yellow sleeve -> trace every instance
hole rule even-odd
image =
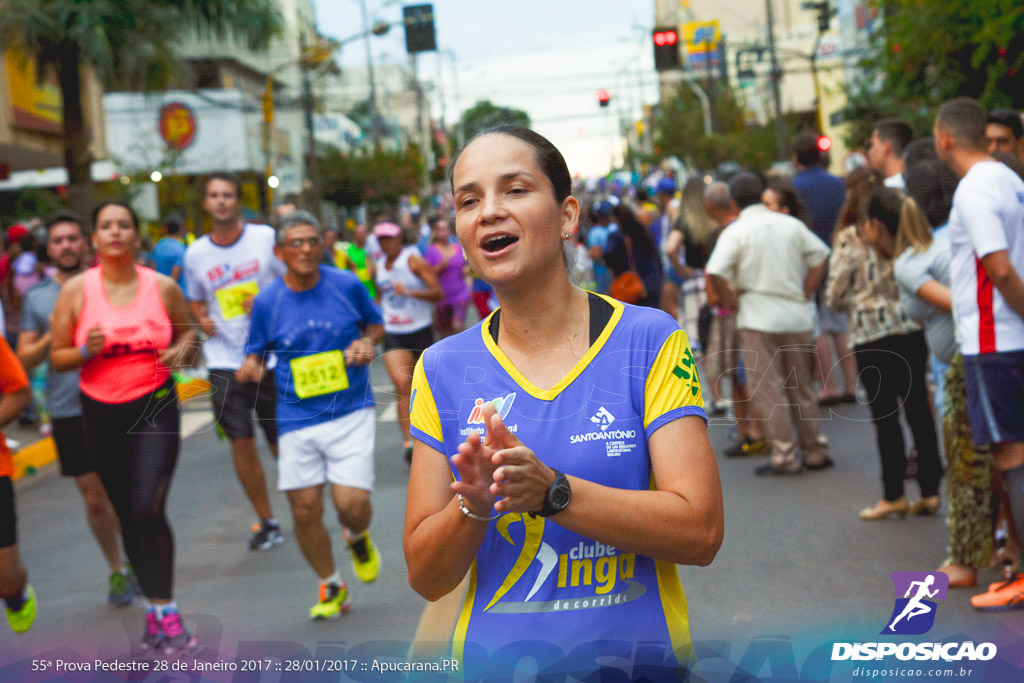
[[[413,437],[445,454],[440,418],[430,385],[427,380],[423,365],[423,356],[421,356],[415,367],[412,383],[412,389],[410,411],[410,430]]]
[[[334,259],[336,267],[343,270],[348,268],[348,255],[344,248],[341,244],[336,244],[334,247]]]
[[[681,330],[675,330],[662,346],[647,375],[644,400],[644,426],[648,437],[660,427],[675,419],[688,415],[698,415],[706,418],[700,384],[693,355],[689,345],[687,335]]]

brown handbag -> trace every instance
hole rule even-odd
[[[623,235],[629,264],[631,269],[620,274],[611,282],[609,292],[613,298],[628,304],[635,304],[647,295],[647,290],[642,280],[636,271],[636,266],[630,237]]]

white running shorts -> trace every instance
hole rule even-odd
[[[331,421],[284,433],[279,436],[278,489],[282,491],[313,487],[328,482],[338,485],[372,491],[374,486],[374,453],[376,420],[374,407],[367,407]]]

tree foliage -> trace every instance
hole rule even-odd
[[[1024,108],[1024,4],[1017,0],[876,0],[875,7],[881,17],[873,34],[871,54],[862,61],[862,76],[848,86],[848,104],[843,117],[852,124],[846,141],[852,146],[860,146],[869,135],[873,121],[886,116],[900,116],[909,122],[917,135],[929,135],[937,107],[947,100],[959,96],[974,97],[986,108],[1005,106]]]
[[[694,168],[710,170],[727,161],[734,161],[747,168],[766,169],[776,160],[774,129],[770,126],[745,126],[743,109],[729,90],[719,87],[712,104],[715,133],[706,136],[701,104],[698,98],[690,88],[683,83],[674,95],[663,99],[656,113],[653,130],[655,147],[659,157],[676,156]],[[796,131],[799,124],[787,120],[787,136]]]
[[[395,152],[379,150],[362,154],[346,155],[332,148],[327,150],[326,156],[321,163],[321,180],[324,197],[341,206],[351,208],[362,204],[394,206],[402,195],[417,195],[423,171],[423,159],[418,148],[412,144],[407,149]]]
[[[63,101],[65,164],[69,177],[69,201],[76,210],[87,212],[92,205],[91,160],[83,112],[82,68],[88,66],[94,69],[105,86],[163,88],[176,71],[175,47],[191,33],[220,40],[237,37],[254,49],[264,48],[283,25],[274,0],[0,0],[0,45],[17,48],[37,61],[40,73],[52,67],[59,78]]]
[[[460,124],[466,141],[486,129],[503,124],[509,124],[526,127],[531,127],[530,116],[524,111],[507,107],[500,107],[487,100],[483,100],[478,102],[463,113]]]

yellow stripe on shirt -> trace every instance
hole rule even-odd
[[[441,443],[444,441],[439,414],[431,389],[423,368],[423,357],[421,356],[415,367],[412,384],[412,391],[413,399],[410,408],[410,415],[411,425]]]
[[[459,672],[464,671],[465,667],[463,665],[465,647],[470,618],[472,613],[477,584],[477,565],[475,559],[469,572],[469,582],[463,606],[457,622],[453,636],[452,651],[452,659],[459,661]]]
[[[667,628],[673,652],[680,667],[687,666],[693,658],[693,652],[688,619],[688,607],[678,574],[678,566],[674,563],[662,560],[655,560],[658,587]]]
[[[653,364],[646,380],[645,393],[644,428],[647,428],[654,420],[676,408],[694,406],[703,408],[704,404],[695,362],[685,332],[677,329],[668,338],[662,346]]]

